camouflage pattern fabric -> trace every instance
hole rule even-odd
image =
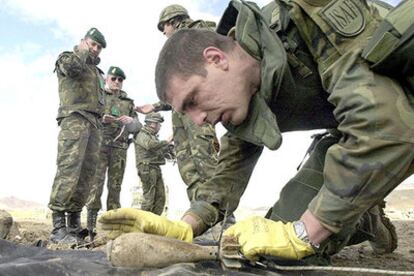
[[[252,54],[256,53],[264,59],[261,88],[252,99],[248,118],[239,126],[226,125],[231,134],[224,136],[223,149],[216,175],[204,184],[199,186],[196,194],[197,200],[187,212],[199,216],[206,225],[213,225],[228,204],[233,211],[237,206],[263,148],[277,149],[281,141],[280,132],[287,131],[336,127],[343,137],[326,151],[321,188],[307,207],[327,229],[339,234],[349,225],[355,225],[364,212],[377,204],[400,183],[414,172],[414,97],[402,89],[399,83],[387,77],[373,73],[360,55],[363,44],[371,29],[368,25],[358,33],[349,33],[354,36],[346,38],[347,47],[341,44],[344,39],[336,39],[340,45],[335,45],[330,38],[318,40],[324,45],[305,40],[324,36],[317,24],[306,15],[309,11],[294,5],[288,14],[295,22],[285,26],[276,25],[280,38],[271,35],[271,30],[250,17],[256,17],[257,9],[246,3],[233,2],[246,21],[237,23],[236,40]],[[356,21],[370,14],[363,9],[368,6],[354,2],[359,12]],[[284,39],[294,47],[288,49],[287,58],[282,55],[284,46],[280,39]],[[300,74],[298,63],[310,69],[312,74]],[[277,68],[284,68],[284,59],[289,65],[283,76]],[[326,35],[336,37],[341,34],[332,30]],[[241,34],[237,35],[237,32],[249,32],[249,36]],[[366,18],[366,22],[374,22],[372,18]],[[347,33],[356,29],[344,29]],[[356,45],[350,45],[355,37]],[[340,1],[325,1],[332,4]],[[312,58],[318,61],[312,65]],[[292,6],[282,6],[287,10]],[[212,203],[219,207],[214,209]]]
[[[152,212],[159,215],[163,212],[166,199],[165,194],[165,189],[160,166],[161,165],[165,164],[164,154],[167,150],[168,143],[165,141],[160,141],[152,129],[145,125],[138,134],[134,141],[138,174],[141,179],[144,199],[141,208],[144,210]]]
[[[107,188],[108,194],[106,204],[107,211],[108,210],[116,209],[121,207],[120,200],[120,195],[123,178],[126,165],[127,150],[119,148],[102,145],[100,152],[99,161],[97,165],[96,181],[92,188],[86,205],[89,210],[95,210],[96,212],[102,208],[101,198],[106,177],[107,175]]]
[[[189,199],[192,200],[194,196],[194,189],[199,182],[205,182],[214,172],[217,165],[218,145],[214,127],[210,124],[206,124],[201,127],[197,126],[189,117],[173,111],[172,115],[174,144],[177,160],[178,167],[182,178],[184,182],[188,187],[187,192]]]
[[[181,177],[184,182],[188,187],[187,190],[188,197],[192,202],[195,190],[199,183],[205,182],[209,176],[213,175],[215,169],[218,161],[218,154],[220,146],[216,136],[214,127],[209,124],[206,124],[201,127],[196,125],[188,116],[172,111],[173,136],[174,140],[174,146],[177,158],[177,162]],[[171,110],[171,106],[162,102],[154,104],[155,111],[161,111]]]
[[[209,29],[214,31],[215,26],[216,26],[215,22],[210,21],[198,20],[186,19],[182,21],[177,25],[177,29],[190,28],[196,28]]]
[[[200,183],[205,182],[208,177],[213,174],[218,162],[219,143],[215,131],[214,126],[207,124],[201,127],[197,126],[188,116],[172,111],[172,118],[174,143],[177,159],[177,164],[183,181],[188,186],[187,190],[188,198],[192,201],[194,197],[194,190]],[[215,24],[214,22],[199,20],[185,19],[176,26],[177,29],[192,28],[202,28],[214,30]],[[154,105],[157,111],[162,110],[172,110],[169,105],[160,102]]]
[[[119,122],[115,122],[108,124],[103,123],[103,140],[98,163],[97,168],[96,180],[89,196],[87,205],[88,209],[97,211],[102,208],[101,199],[106,176],[108,177],[107,182],[108,195],[106,208],[108,210],[120,208],[120,192],[126,164],[129,132],[126,129],[122,130],[122,126]],[[133,118],[137,118],[137,114],[134,110],[134,101],[127,97],[126,92],[122,91],[118,94],[111,93],[110,91],[106,91],[105,96],[105,113],[114,117],[119,117],[125,115],[129,116]]]
[[[92,58],[87,50],[79,51],[76,46],[73,52],[64,52],[58,56],[55,67],[58,76],[60,104],[58,114],[58,120],[61,129],[58,138],[57,172],[54,181],[48,207],[54,211],[80,212],[86,202],[94,177],[99,156],[99,151],[102,140],[99,117],[102,116],[104,103],[103,94],[104,81],[102,75],[102,71],[96,66],[99,62],[99,58]]]
[[[341,136],[337,131],[333,131],[332,134],[326,135],[319,141],[311,152],[309,157],[297,173],[283,188],[276,203],[269,211],[266,217],[273,220],[286,222],[299,220],[301,216],[306,210],[310,202],[315,198],[322,187],[324,182],[323,174],[326,154],[329,148],[340,141]],[[319,256],[327,256],[332,255],[338,252],[347,245],[359,243],[375,236],[375,229],[370,222],[371,216],[363,214],[355,223],[347,225],[338,233],[333,235],[316,250]],[[323,260],[321,257],[319,260]]]
[[[108,91],[105,91],[105,103],[104,114],[110,115],[116,118],[126,115],[133,118],[137,118],[137,114],[134,110],[134,104],[133,100],[129,98],[126,92],[122,91],[117,95]],[[103,124],[103,145],[124,149],[126,150],[128,148],[128,144],[129,132],[125,130],[121,133],[122,129],[122,125],[118,122],[114,122],[109,124]],[[113,140],[120,134],[121,134],[115,141]]]
[[[292,18],[318,64],[323,85],[329,94],[329,101],[335,105],[334,115],[339,124],[338,129],[344,138],[330,148],[327,153],[324,171],[324,184],[321,190],[309,205],[309,209],[327,228],[336,233],[347,225],[355,222],[362,213],[380,201],[399,184],[413,173],[414,147],[414,97],[404,91],[396,81],[372,72],[360,56],[362,50],[366,45],[367,39],[378,25],[378,21],[372,17],[366,1],[352,1],[352,7],[347,6],[348,2],[341,0],[334,5],[326,4],[321,10],[309,7],[302,1],[297,0],[291,11],[293,13]],[[338,7],[351,10],[358,15],[345,26],[338,26],[325,17],[333,16],[333,10]],[[307,38],[314,34],[320,38],[320,44],[311,45]],[[304,21],[311,23],[306,29],[302,28]],[[320,29],[324,23],[325,25],[323,34]],[[304,9],[309,15],[303,14]]]
[[[151,212],[158,215],[162,215],[166,201],[165,189],[161,171],[160,167],[156,165],[144,164],[142,163],[137,166],[139,176],[141,180],[142,184],[143,194],[143,200],[141,205],[141,209],[147,211]]]
[[[61,129],[58,138],[57,172],[54,181],[48,207],[54,211],[80,212],[85,204],[90,191],[91,185],[94,181],[96,169],[96,165],[99,159],[99,154],[102,138],[101,130],[97,128],[88,120],[78,113],[74,113],[62,119],[60,125]]]
[[[158,137],[150,127],[144,126],[134,139],[135,149],[137,164],[143,163],[159,165],[165,165],[165,160],[164,155],[168,149],[167,147],[168,145],[167,141],[159,141]]]
[[[76,46],[73,52],[64,52],[60,54],[56,62],[55,69],[57,73],[59,85],[59,92],[60,104],[57,118],[60,119],[65,117],[76,111],[82,111],[85,116],[92,121],[92,123],[96,124],[94,116],[101,116],[103,112],[104,102],[104,97],[103,93],[104,85],[104,80],[102,76],[103,72],[96,66],[99,62],[99,58],[93,59],[87,50],[78,50]]]

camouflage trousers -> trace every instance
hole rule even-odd
[[[108,210],[116,209],[121,207],[120,202],[120,192],[126,165],[127,149],[120,148],[103,145],[100,152],[99,161],[97,165],[96,180],[92,188],[86,205],[89,210],[99,211],[102,208],[101,199],[106,176],[107,174],[107,187],[108,193],[106,206]]]
[[[323,173],[326,153],[328,149],[339,141],[339,136],[329,134],[320,139],[313,150],[312,150],[308,159],[303,165],[295,176],[283,187],[278,200],[265,216],[268,218],[277,221],[289,222],[299,220],[301,216],[308,208],[309,203],[318,193],[324,182]],[[371,214],[376,214],[375,211],[370,209],[362,215],[355,224],[348,225],[342,229],[339,233],[331,235],[328,240],[322,243],[317,253],[320,255],[327,257],[338,252],[344,247],[348,245],[357,244],[364,241],[373,236],[374,227]]]
[[[90,187],[94,181],[96,166],[99,158],[99,154],[102,138],[101,130],[97,128],[81,115],[73,112],[70,116],[63,118],[60,125],[61,129],[58,138],[57,173],[56,173],[48,206],[52,211],[80,212],[85,204],[90,191]]]
[[[166,201],[165,188],[162,176],[161,169],[159,165],[147,164],[140,163],[137,167],[139,176],[142,182],[143,196],[144,198],[141,207],[142,210],[149,211],[157,215],[161,215],[164,209]]]
[[[184,182],[188,187],[187,192],[189,200],[192,201],[194,197],[194,191],[199,184],[204,182],[213,174],[217,166],[219,146],[214,127],[208,124],[201,126],[197,126],[188,116],[172,111],[172,119],[175,151],[177,159],[177,163],[181,177]]]

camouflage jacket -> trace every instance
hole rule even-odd
[[[343,134],[355,136],[359,149],[354,149],[350,144],[344,145],[342,140],[329,151],[326,158],[330,161],[324,171],[324,186],[309,206],[309,210],[316,216],[324,226],[334,232],[339,231],[344,223],[352,222],[384,195],[372,196],[372,192],[366,192],[368,186],[373,191],[389,189],[390,179],[385,179],[379,183],[384,171],[367,170],[379,162],[376,158],[382,157],[381,164],[391,172],[400,165],[393,162],[391,151],[374,154],[379,145],[375,145],[374,141],[380,143],[375,137],[384,137],[384,145],[390,142],[390,129],[393,129],[392,139],[399,140],[399,154],[404,155],[409,147],[403,142],[414,143],[414,129],[404,128],[397,118],[398,127],[394,128],[392,123],[383,130],[367,128],[362,129],[356,124],[347,124],[349,116],[372,120],[368,125],[376,125],[373,108],[368,106],[372,103],[363,97],[355,98],[360,101],[353,103],[355,108],[345,104],[351,99],[355,100],[353,83],[341,75],[353,73],[343,68],[364,68],[364,63],[358,55],[376,25],[376,18],[365,1],[343,0],[333,1],[299,0],[287,1],[278,1],[278,6],[272,5],[274,10],[263,13],[252,3],[232,1],[232,6],[227,9],[217,30],[219,33],[232,35],[244,50],[261,62],[261,88],[253,97],[250,104],[249,115],[241,125],[235,126],[229,124],[225,126],[229,132],[222,139],[222,151],[219,158],[219,165],[215,176],[198,188],[196,200],[187,212],[198,217],[208,226],[216,223],[228,203],[231,212],[236,209],[264,146],[272,150],[278,149],[282,141],[281,132],[297,130],[336,128]],[[336,26],[332,18],[321,19],[318,15],[325,13],[327,17],[334,16],[336,5],[345,5],[339,8],[356,15],[348,25]],[[400,110],[386,116],[404,116],[403,121],[414,120],[413,110],[408,111],[401,106]],[[366,173],[364,176],[351,174],[350,166],[355,172]],[[322,5],[307,6],[306,2],[314,1]],[[365,83],[361,76],[358,82]],[[338,82],[346,87],[337,87]],[[263,14],[269,16],[265,20]],[[366,107],[358,109],[359,105]]]
[[[57,118],[58,120],[67,116],[74,112],[78,112],[90,120],[96,125],[97,121],[96,117],[102,116],[104,108],[104,98],[103,94],[104,84],[104,80],[102,76],[103,72],[96,66],[99,62],[99,58],[92,60],[87,50],[79,51],[76,46],[73,52],[64,52],[59,55],[55,65],[55,71],[57,72],[59,87],[59,92],[60,104]]]
[[[165,164],[165,159],[164,155],[168,150],[168,145],[167,141],[160,141],[157,136],[152,129],[145,125],[140,131],[134,140],[135,144],[135,148],[137,164],[146,164],[161,165]]]
[[[137,114],[134,110],[134,103],[132,99],[128,98],[127,93],[123,91],[116,95],[106,89],[105,94],[105,109],[104,113],[118,118],[124,115],[134,118],[134,122],[130,124],[138,124],[138,128],[132,129],[127,126],[123,129],[123,125],[118,122],[114,122],[109,124],[103,124],[103,145],[120,148],[127,149],[128,147],[128,138],[129,134],[137,132],[141,128],[141,124],[139,123]]]
[[[217,165],[218,155],[220,145],[217,138],[214,126],[207,124],[202,126],[198,126],[188,117],[173,111],[172,115],[174,140],[174,148],[177,158],[177,163],[180,173],[182,179],[187,186],[193,187],[206,180],[213,175]],[[209,21],[186,19],[175,28],[180,29],[190,28],[207,29],[214,31],[216,23]],[[171,110],[171,107],[167,104],[160,102],[154,105],[155,110]]]

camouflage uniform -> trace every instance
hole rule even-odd
[[[172,111],[172,118],[174,145],[176,154],[178,167],[183,181],[188,186],[187,193],[190,200],[192,200],[194,196],[194,190],[198,183],[205,182],[209,176],[213,175],[217,165],[217,157],[219,146],[214,127],[210,124],[206,124],[201,127],[197,126],[189,117],[174,111]],[[160,102],[155,104],[154,103],[155,111],[166,110],[171,110],[171,106]]]
[[[100,61],[99,57],[94,57],[89,54],[89,49],[81,50],[76,46],[73,52],[63,52],[59,56],[54,67],[58,77],[60,104],[57,117],[58,123],[61,128],[58,138],[57,172],[54,181],[48,205],[52,212],[53,229],[50,236],[51,242],[73,243],[81,242],[79,235],[81,228],[80,214],[89,194],[91,186],[94,180],[102,138],[100,119],[103,113],[104,101],[103,93],[104,81],[102,76],[103,72],[96,66]],[[99,43],[103,47],[107,46],[104,37],[96,28],[91,28],[84,37],[89,37]]]
[[[280,198],[269,214],[270,218],[277,220],[290,221],[299,219],[304,210],[309,209],[325,227],[334,233],[321,246],[318,253],[331,255],[348,243],[365,240],[358,232],[358,227],[368,225],[369,208],[381,203],[385,196],[414,171],[414,96],[403,90],[398,82],[385,76],[373,73],[359,55],[379,20],[364,1],[345,0],[331,1],[294,0],[278,2],[271,12],[265,11],[271,17],[268,22],[261,22],[260,11],[253,4],[230,2],[234,5],[227,10],[218,29],[219,33],[226,34],[236,21],[232,16],[238,13],[239,17],[233,34],[241,46],[254,58],[267,61],[261,64],[261,88],[252,98],[248,116],[239,126],[225,125],[229,132],[222,139],[222,150],[216,175],[196,190],[196,199],[187,213],[199,218],[206,225],[212,225],[219,219],[228,202],[232,211],[236,208],[248,182],[255,165],[265,146],[272,150],[277,150],[281,143],[281,132],[287,131],[332,128],[335,134],[320,141],[308,161],[282,191]],[[347,13],[344,21],[336,15],[338,11]],[[365,237],[374,235],[367,226]]]
[[[122,90],[116,94],[106,89],[105,98],[105,113],[115,117],[119,117],[125,115],[132,117],[139,125],[137,129],[129,129],[129,125],[125,126],[117,122],[107,124],[103,123],[103,139],[99,161],[97,164],[97,179],[91,191],[87,204],[88,210],[100,210],[102,206],[101,203],[101,197],[105,180],[106,172],[108,175],[107,186],[108,190],[107,205],[107,210],[115,209],[121,207],[120,202],[120,192],[126,164],[126,160],[128,145],[128,136],[132,131],[136,131],[140,128],[140,124],[137,120],[137,115],[134,109],[134,104],[133,100],[127,97],[127,93]]]
[[[214,172],[216,168],[218,159],[219,144],[214,127],[210,124],[206,124],[201,127],[196,125],[188,116],[172,111],[172,119],[174,142],[175,149],[177,158],[177,162],[182,179],[188,187],[187,190],[188,198],[192,201],[194,197],[194,193],[195,189],[199,183],[205,182]],[[162,32],[162,24],[176,16],[185,14],[187,18],[183,19],[175,25],[175,29],[198,28],[209,29],[213,30],[215,26],[215,22],[199,20],[195,21],[189,18],[186,10],[182,7],[178,5],[171,5],[161,12],[158,28]],[[154,105],[155,111],[166,110],[171,110],[170,105],[159,102]],[[172,11],[167,10],[172,8]]]
[[[159,215],[163,212],[166,200],[165,195],[165,189],[160,166],[165,164],[165,160],[164,155],[167,150],[168,142],[159,140],[154,130],[147,125],[145,125],[138,134],[134,140],[137,164],[137,168],[140,179],[141,179],[144,199],[141,206],[142,210],[149,211]]]
[[[49,207],[52,211],[75,212],[80,212],[85,204],[95,172],[99,156],[99,151],[102,139],[101,124],[99,119],[102,115],[104,106],[104,99],[103,95],[104,81],[102,77],[103,72],[96,66],[97,62],[92,60],[87,50],[79,51],[76,46],[73,52],[63,52],[58,58],[56,65],[56,71],[58,76],[60,104],[57,120],[61,128],[58,138],[58,145],[57,170],[50,198]]]

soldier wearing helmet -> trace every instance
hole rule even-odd
[[[193,21],[190,17],[187,10],[182,6],[177,4],[173,4],[166,7],[161,11],[158,24],[157,25],[159,31],[160,31],[169,38],[176,30],[184,28],[206,28],[214,30],[216,23],[209,21],[199,20]]]
[[[214,127],[210,124],[206,124],[200,127],[194,124],[188,117],[172,111],[172,115],[173,135],[178,167],[184,183],[188,186],[187,191],[190,202],[193,198],[194,192],[199,183],[206,181],[216,168],[217,164],[219,146]],[[158,29],[168,37],[178,29],[187,28],[207,28],[212,30],[216,23],[200,20],[194,21],[190,18],[187,10],[179,5],[175,4],[165,7],[161,12],[158,25]],[[143,113],[172,110],[170,105],[159,102],[158,103],[145,105],[136,107],[136,111]]]
[[[172,116],[173,134],[177,163],[182,179],[188,187],[187,192],[189,200],[193,200],[198,186],[208,180],[213,173],[217,166],[218,154],[220,146],[216,134],[214,126],[208,123],[198,127],[188,116],[172,111]],[[157,28],[166,36],[169,37],[177,30],[191,28],[214,30],[215,26],[215,22],[200,20],[192,20],[184,7],[175,4],[165,7],[161,12]],[[162,102],[146,105],[136,108],[137,111],[142,113],[171,110],[171,106]],[[232,214],[226,222],[233,222],[235,219]]]
[[[149,211],[159,215],[163,212],[166,199],[165,196],[165,189],[160,166],[165,164],[165,159],[164,155],[168,150],[168,146],[172,141],[172,137],[167,140],[159,141],[158,134],[161,124],[164,120],[162,116],[158,113],[154,112],[146,115],[145,120],[145,125],[134,139],[138,173],[142,183],[144,200],[141,206],[142,210]]]

